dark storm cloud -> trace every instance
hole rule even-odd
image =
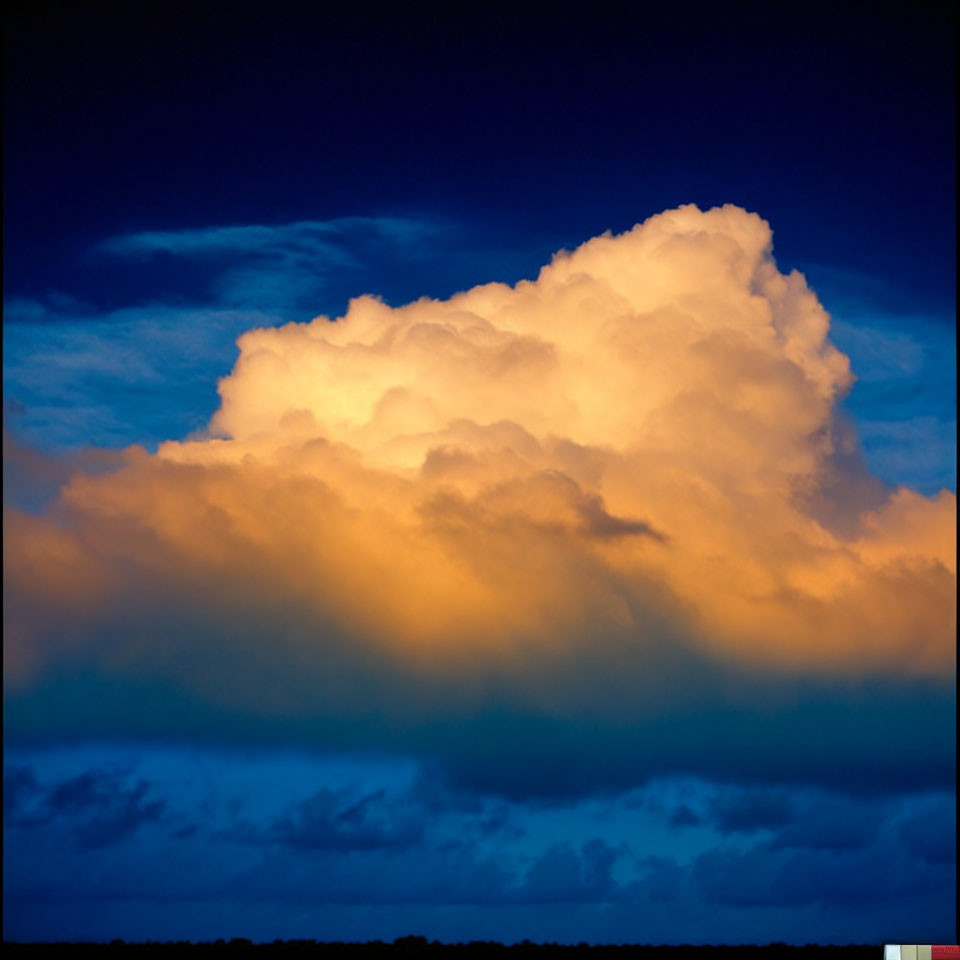
[[[285,845],[301,850],[402,850],[415,844],[423,837],[424,825],[417,812],[389,800],[384,789],[361,794],[349,789],[337,790],[323,789],[296,806],[292,811],[278,819],[267,832],[267,836]]]
[[[129,838],[143,826],[161,820],[167,811],[167,801],[155,798],[151,785],[141,780],[129,784],[124,776],[113,772],[93,769],[42,788],[37,784],[33,771],[27,767],[17,767],[4,777],[6,822],[13,828],[31,831],[42,829],[67,830],[75,844],[82,849],[90,849],[117,844]]]
[[[913,856],[932,864],[952,865],[956,863],[957,847],[957,809],[955,795],[939,794],[924,799],[906,813],[900,824],[899,837]]]
[[[238,874],[230,883],[231,894],[244,899],[293,900],[299,902],[382,905],[428,903],[443,905],[489,904],[520,906],[598,904],[619,901],[630,891],[612,877],[611,871],[617,859],[630,853],[625,843],[614,848],[598,837],[581,845],[555,844],[540,852],[526,868],[513,857],[501,855],[478,844],[464,844],[454,848],[421,844],[400,850],[325,849],[314,853],[290,848],[264,856],[255,869]]]
[[[701,818],[685,804],[681,804],[671,812],[669,822],[671,827],[678,828],[696,826],[701,824]]]
[[[65,774],[62,753],[51,772],[43,750],[15,756],[6,771],[8,863],[7,904],[21,916],[55,908],[62,917],[86,915],[114,902],[135,913],[168,912],[187,901],[206,915],[220,903],[231,902],[243,913],[267,910],[284,916],[327,909],[368,911],[370,924],[393,911],[500,910],[525,925],[586,911],[634,918],[625,931],[656,918],[708,915],[718,922],[750,925],[791,910],[859,931],[910,904],[919,918],[943,916],[942,899],[952,891],[952,864],[943,861],[949,846],[939,840],[953,802],[951,793],[900,794],[881,799],[800,788],[793,790],[680,779],[586,800],[536,797],[524,801],[498,798],[448,782],[438,764],[368,767],[305,755],[294,764],[242,754],[229,758],[185,754],[133,772],[130,761],[97,762]],[[680,809],[699,822],[666,837],[662,828]],[[207,771],[184,788],[184,770]],[[304,793],[305,777],[321,784]],[[871,828],[857,832],[857,816]]]
[[[226,744],[284,745],[292,740],[318,750],[379,749],[387,741],[398,751],[432,762],[448,789],[464,794],[496,795],[513,801],[565,801],[600,792],[620,792],[662,776],[699,775],[709,779],[762,786],[813,784],[854,793],[900,793],[904,786],[951,788],[954,780],[954,706],[951,692],[926,683],[904,685],[872,684],[852,689],[849,704],[809,684],[780,683],[780,693],[795,699],[778,707],[768,706],[767,722],[759,726],[741,706],[722,702],[731,688],[749,703],[755,695],[733,674],[687,672],[684,681],[700,691],[698,704],[659,704],[657,717],[638,699],[635,718],[619,717],[598,701],[614,691],[644,690],[645,680],[621,668],[618,675],[587,659],[556,664],[555,689],[562,691],[575,670],[581,687],[596,691],[597,703],[583,703],[580,716],[562,717],[496,706],[510,693],[492,689],[471,715],[442,724],[413,708],[427,697],[448,698],[401,675],[388,680],[371,670],[364,683],[341,676],[335,684],[336,657],[325,670],[312,670],[302,691],[287,690],[286,716],[266,709],[260,716],[213,708],[170,684],[127,679],[123,684],[92,676],[61,677],[6,695],[7,737],[16,728],[18,743],[44,743],[63,735],[57,716],[70,714],[74,736],[89,739],[117,737],[116,716],[125,716],[124,740],[163,735],[185,743],[211,731]],[[260,638],[271,633],[266,620],[236,618],[232,648],[245,647],[260,660],[260,681],[274,674]],[[381,698],[403,723],[351,710],[338,717],[332,709],[350,697]],[[327,704],[326,715],[308,713],[307,700]],[[157,608],[155,621],[162,633],[169,614]]]
[[[323,852],[318,856],[295,855],[289,850],[265,855],[250,868],[236,873],[226,887],[228,894],[242,902],[270,902],[317,905],[322,904],[363,905],[371,909],[379,906],[416,904],[453,905],[505,903],[516,882],[516,876],[492,857],[475,850],[451,856],[418,847],[393,856],[377,852]]]
[[[910,692],[883,684],[865,685],[854,693],[852,702],[832,701],[812,684],[797,684],[795,700],[771,711],[764,725],[724,700],[726,689],[738,689],[738,679],[727,673],[697,675],[693,670],[683,679],[701,688],[700,703],[688,709],[666,707],[658,717],[645,716],[631,724],[602,716],[600,709],[575,724],[563,718],[492,710],[452,730],[423,732],[433,754],[443,761],[450,783],[463,789],[498,794],[517,800],[570,798],[594,792],[621,791],[659,776],[693,776],[771,787],[746,797],[724,797],[716,813],[727,828],[784,824],[789,818],[790,796],[773,788],[777,783],[792,786],[807,784],[853,792],[900,793],[905,779],[917,786],[948,787],[953,783],[954,711],[951,693],[922,684]],[[626,679],[597,676],[596,690],[609,692]],[[596,667],[586,661],[581,667],[586,676]],[[781,693],[793,686],[784,680]]]
[[[578,850],[565,843],[552,845],[530,866],[523,885],[516,894],[518,900],[529,903],[571,903],[607,902],[617,899],[622,895],[622,889],[612,876],[612,870],[619,857],[627,853],[629,848],[624,844],[615,849],[601,838],[594,838],[586,843]]]
[[[667,857],[650,856],[638,859],[638,879],[629,884],[626,899],[662,903],[675,900],[688,891],[688,869],[682,867],[674,860]]]
[[[443,767],[434,762],[422,764],[413,780],[403,790],[363,789],[355,784],[340,788],[323,788],[291,806],[265,825],[244,821],[223,834],[241,842],[266,847],[284,847],[299,853],[373,853],[396,854],[421,845],[451,855],[472,851],[486,843],[517,840],[525,834],[525,828],[516,823],[516,806],[496,797],[459,789],[446,782]]]
[[[455,849],[484,838],[517,839],[525,834],[526,829],[515,821],[515,806],[500,797],[459,788],[448,780],[446,767],[435,761],[420,763],[418,771],[406,795],[407,803],[421,811],[424,820],[436,822],[440,818],[452,815],[458,817],[458,825],[454,834],[443,841],[444,848]]]
[[[840,851],[864,847],[878,835],[888,814],[881,801],[818,792],[812,795],[807,794],[792,808],[790,821],[784,824],[775,832],[772,842],[773,847],[807,848]]]
[[[792,821],[794,817],[793,799],[784,789],[752,789],[719,796],[714,800],[711,813],[714,827],[723,834],[742,832],[752,832],[759,829],[780,827]]]
[[[696,812],[682,802],[668,814],[671,827],[705,826],[722,835],[745,835],[763,831],[769,834],[769,849],[802,848],[841,851],[867,846],[891,820],[896,798],[868,797],[819,789],[728,785],[717,789],[701,814]],[[935,801],[931,809],[940,810]]]
[[[699,894],[706,903],[745,907],[794,906],[823,903],[833,906],[889,902],[900,898],[935,894],[948,888],[953,881],[953,869],[946,864],[930,864],[910,856],[884,837],[868,848],[854,851],[798,850],[775,850],[768,844],[760,844],[745,851],[717,849],[701,855],[692,867],[691,878]]]
[[[778,823],[770,822],[778,818],[760,813],[752,818],[753,823],[765,822],[773,836],[742,850],[720,845],[700,855],[692,866],[691,879],[706,902],[743,906],[802,905],[822,902],[831,906],[890,902],[905,897],[919,897],[949,891],[954,881],[956,796],[949,791],[885,799],[805,790],[791,794],[790,816]],[[748,789],[749,801],[740,801],[741,810],[757,801]]]
[[[24,764],[18,764],[5,769],[3,780],[3,801],[4,815],[7,822],[15,822],[19,817],[29,798],[34,797],[39,789],[33,769],[29,766]]]

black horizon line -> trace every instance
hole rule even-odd
[[[767,952],[814,953],[819,957],[838,955],[876,957],[883,943],[833,944],[808,943],[800,945],[777,941],[764,944],[740,943],[701,944],[601,943],[561,943],[554,941],[523,941],[507,944],[494,940],[478,940],[446,942],[415,935],[407,935],[388,941],[325,941],[308,938],[254,942],[246,938],[238,938],[197,941],[186,940],[100,941],[29,941],[3,940],[3,946],[36,955],[45,951],[84,950],[91,948],[108,951],[112,954],[122,950],[155,952],[163,950],[209,951],[219,955],[226,951],[281,951],[287,954],[335,955],[345,953],[355,955],[361,952],[392,952],[405,955],[459,951],[475,954],[482,950],[512,951],[544,954],[575,951],[630,951],[647,954],[668,952],[671,956],[694,956],[702,952],[715,957],[746,950],[755,955]]]

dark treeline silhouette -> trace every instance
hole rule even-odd
[[[572,957],[583,955],[654,958],[673,960],[700,957],[716,960],[786,956],[798,960],[825,960],[836,957],[845,960],[879,960],[883,947],[875,945],[832,946],[820,945],[791,946],[783,943],[763,945],[679,946],[562,944],[525,942],[509,945],[488,941],[447,944],[417,936],[405,936],[391,942],[376,941],[361,943],[294,940],[257,944],[245,939],[219,940],[212,942],[134,942],[114,941],[110,943],[27,943],[5,942],[6,956],[30,958],[79,956],[83,953],[108,958],[123,956],[164,956],[171,953],[184,953],[197,957],[245,956],[255,954],[257,958],[320,958],[393,956],[400,957],[482,956],[496,954],[534,958],[559,956]]]

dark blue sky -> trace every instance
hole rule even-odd
[[[736,203],[763,214],[778,230],[778,252],[784,261],[809,260],[892,280],[915,304],[949,306],[953,296],[954,205],[953,22],[945,4],[871,5],[679,4],[653,10],[601,4],[588,12],[571,3],[545,8],[492,2],[473,9],[443,3],[391,8],[353,3],[340,12],[314,5],[238,3],[228,13],[216,4],[41,3],[13,4],[7,35],[6,250],[9,294],[27,295],[81,283],[83,246],[105,236],[139,230],[393,214],[445,217],[466,223],[499,249],[519,246],[533,256],[681,203]],[[507,262],[499,273],[508,279],[517,269]]]
[[[929,496],[956,488],[955,257],[955,12],[945,3],[394,4],[10,2],[5,15],[4,322],[5,503],[39,517],[75,469],[94,475],[117,468],[116,449],[184,437],[207,426],[245,329],[344,314],[349,298],[373,292],[393,306],[493,281],[532,279],[553,253],[683,204],[742,206],[770,222],[779,269],[800,269],[832,318],[830,339],[849,356],[858,381],[842,407],[884,492],[903,484]],[[524,702],[509,682],[459,699],[373,662],[301,657],[268,608],[228,623],[134,583],[88,659],[71,654],[6,691],[4,918],[8,938],[427,937],[679,942],[927,942],[954,937],[955,695],[937,679],[797,676],[780,682],[688,652],[654,652],[662,690],[643,687],[643,662],[604,663],[605,650],[550,666],[557,688]],[[216,671],[238,651],[237,674],[301,705],[276,722],[217,693]],[[184,683],[171,665],[198,638],[222,629]],[[593,684],[568,714],[543,706],[574,678]],[[14,602],[43,626],[45,609],[18,580]],[[647,696],[671,706],[633,714],[633,701]],[[136,666],[151,637],[165,639]],[[294,658],[274,670],[273,650]]]

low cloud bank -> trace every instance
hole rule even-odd
[[[232,906],[230,933],[239,926],[246,937],[256,905],[274,904],[278,914],[254,927],[260,939],[287,935],[298,914],[332,908],[366,908],[368,924],[378,932],[394,910],[417,911],[431,937],[448,910],[488,909],[486,936],[506,937],[511,915],[521,927],[558,921],[559,912],[596,911],[595,927],[582,914],[563,935],[574,942],[591,928],[597,937],[645,940],[651,927],[666,941],[733,938],[726,925],[776,922],[784,939],[866,940],[878,926],[884,936],[904,921],[944,931],[954,913],[955,794],[946,790],[864,798],[815,789],[758,788],[698,781],[658,781],[626,794],[555,804],[509,802],[453,789],[428,768],[348,765],[339,769],[337,759],[192,751],[117,751],[113,763],[92,763],[81,748],[73,752],[17,751],[4,773],[7,917],[18,937],[51,939],[50,922],[65,939],[91,929],[109,937],[130,918],[160,914],[211,940],[223,920],[213,912],[225,898]],[[683,916],[703,917],[701,929],[691,932]],[[687,824],[675,825],[680,805],[687,810]]]

